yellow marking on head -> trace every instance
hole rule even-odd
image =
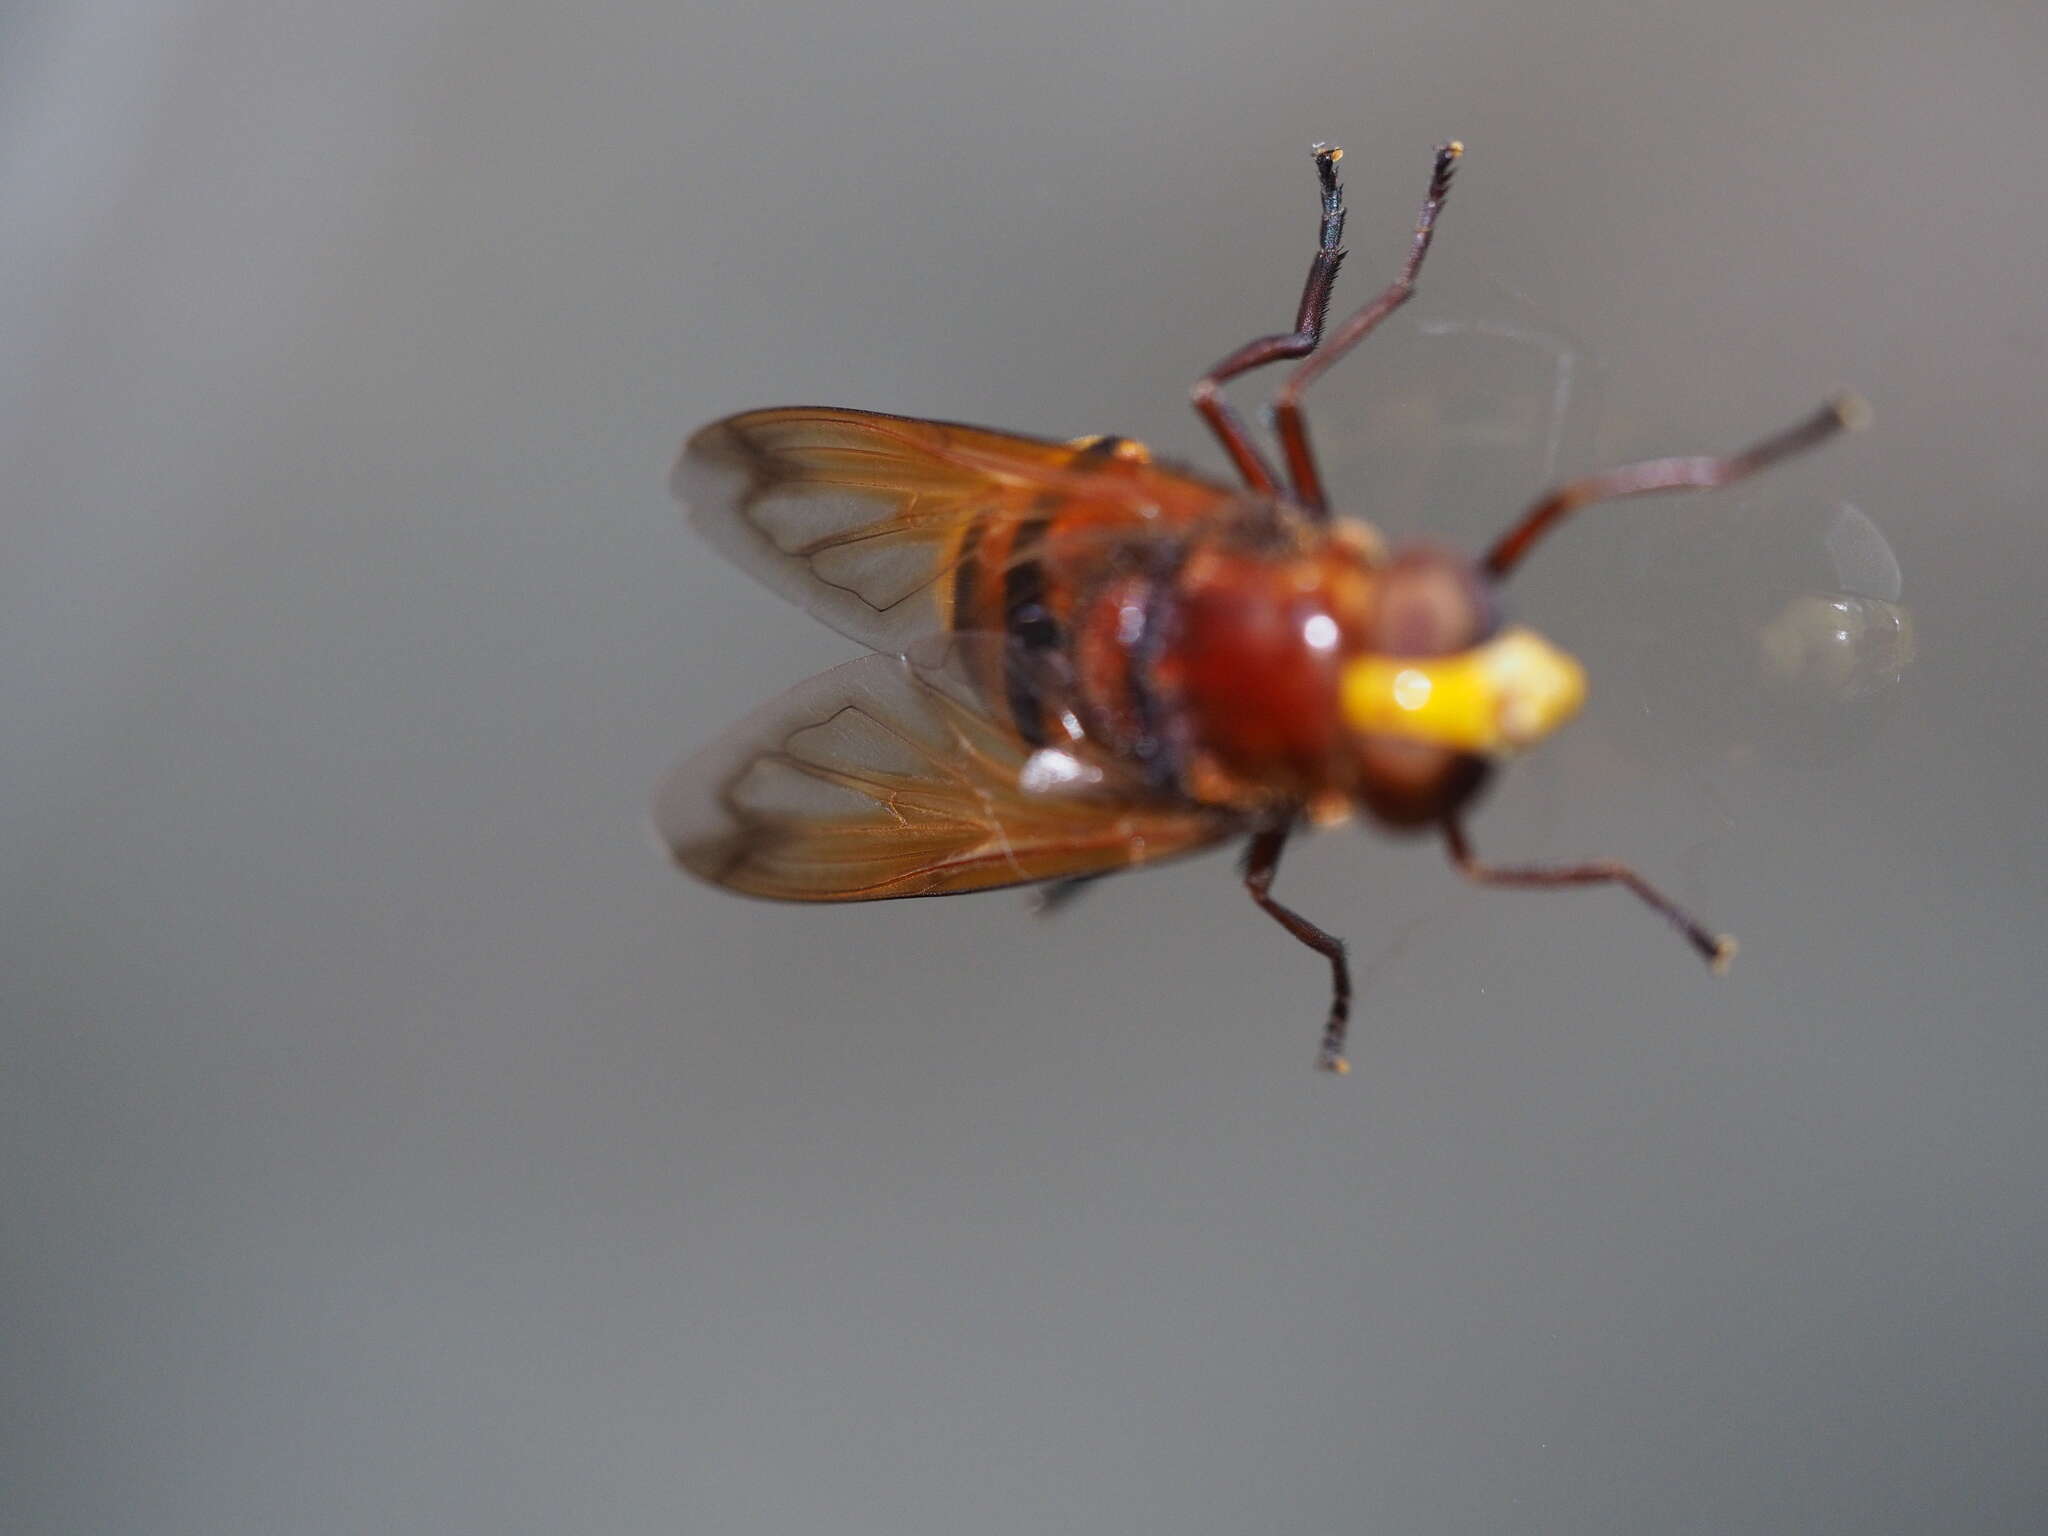
[[[1474,754],[1502,755],[1541,740],[1578,711],[1585,694],[1584,673],[1575,660],[1528,629],[1514,628],[1471,650],[1436,657],[1388,657],[1369,653],[1346,665],[1341,680],[1342,709],[1349,727],[1360,733],[1400,736]]]

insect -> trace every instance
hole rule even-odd
[[[1476,858],[1463,819],[1498,761],[1546,737],[1580,707],[1584,675],[1574,659],[1503,615],[1499,589],[1539,541],[1576,510],[1607,500],[1735,482],[1862,422],[1867,408],[1850,396],[1733,455],[1643,461],[1567,482],[1539,497],[1478,559],[1426,544],[1391,551],[1366,523],[1332,514],[1301,407],[1305,390],[1411,297],[1464,148],[1441,145],[1405,264],[1390,286],[1324,336],[1346,220],[1335,145],[1316,145],[1321,234],[1290,332],[1256,339],[1230,353],[1192,386],[1192,403],[1235,465],[1242,487],[1155,461],[1141,444],[1111,435],[1061,443],[955,424],[831,408],[758,409],[707,426],[688,440],[673,481],[696,526],[739,564],[875,654],[823,673],[762,709],[678,769],[657,800],[657,826],[677,862],[701,879],[753,896],[795,901],[875,901],[1049,881],[1052,903],[1099,876],[1246,838],[1242,878],[1254,902],[1331,967],[1331,997],[1317,1063],[1341,1073],[1352,991],[1344,944],[1271,893],[1289,836],[1361,812],[1388,829],[1439,834],[1457,871],[1482,884],[1519,887],[1624,886],[1720,970],[1735,948],[1617,861],[1502,868]],[[1227,380],[1280,360],[1299,360],[1274,400],[1277,470],[1220,391]]]

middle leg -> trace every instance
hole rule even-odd
[[[1256,833],[1248,849],[1244,866],[1244,882],[1254,901],[1292,935],[1329,961],[1332,969],[1332,1000],[1317,1060],[1319,1069],[1341,1075],[1350,1070],[1343,1052],[1348,1026],[1352,987],[1344,942],[1270,896],[1270,891],[1292,825],[1291,821],[1269,825]]]

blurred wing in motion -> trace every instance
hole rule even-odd
[[[677,862],[702,879],[753,896],[796,901],[851,901],[948,894],[1112,871],[1196,851],[1241,830],[1236,819],[1156,793],[1135,771],[1077,738],[1034,750],[989,711],[974,680],[1017,655],[997,636],[935,636],[903,656],[871,655],[818,675],[762,709],[677,770],[656,801],[656,826]]]
[[[1153,465],[1140,447],[1113,439],[1063,444],[960,425],[842,409],[794,407],[752,411],[712,424],[691,436],[671,480],[694,525],[729,558],[848,637],[891,653],[954,623],[950,575],[970,547],[1005,550],[1018,525],[1056,518],[1063,536],[1145,537],[1184,528],[1230,501],[1235,493],[1184,472]]]

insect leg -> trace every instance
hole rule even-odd
[[[1034,894],[1034,906],[1039,916],[1052,917],[1064,911],[1093,885],[1106,876],[1100,873],[1060,878],[1039,887]]]
[[[1345,943],[1271,897],[1270,891],[1292,823],[1282,823],[1259,830],[1249,845],[1244,864],[1244,882],[1254,901],[1296,938],[1331,962],[1333,989],[1330,1011],[1316,1062],[1320,1069],[1339,1074],[1350,1071],[1343,1053],[1348,1023],[1352,990]]]
[[[1841,395],[1793,427],[1723,457],[1674,457],[1625,465],[1569,482],[1543,496],[1494,544],[1482,561],[1482,568],[1494,579],[1504,578],[1548,530],[1578,508],[1611,499],[1686,489],[1715,487],[1745,478],[1782,460],[1816,446],[1844,429],[1856,430],[1868,424],[1870,407],[1855,395]]]
[[[1718,974],[1726,971],[1738,947],[1733,936],[1713,933],[1627,866],[1611,860],[1599,860],[1570,865],[1497,867],[1480,863],[1473,854],[1461,824],[1453,818],[1443,823],[1449,857],[1462,874],[1477,883],[1507,887],[1550,888],[1620,883],[1677,929]]]
[[[1275,422],[1297,499],[1313,513],[1326,514],[1326,501],[1300,405],[1301,392],[1368,336],[1379,324],[1412,296],[1416,277],[1432,243],[1435,222],[1448,195],[1454,170],[1464,151],[1461,142],[1451,141],[1438,148],[1427,197],[1419,215],[1409,256],[1399,276],[1380,295],[1344,321],[1331,336],[1328,346],[1295,369],[1277,396],[1274,408]]]
[[[1318,344],[1336,276],[1344,257],[1341,242],[1345,213],[1335,168],[1343,153],[1336,145],[1319,144],[1313,147],[1321,189],[1322,213],[1319,247],[1308,273],[1298,309],[1294,332],[1255,339],[1225,357],[1191,387],[1192,404],[1221,442],[1246,482],[1255,490],[1277,491],[1278,482],[1243,422],[1220,393],[1223,382],[1273,361],[1307,356]]]

